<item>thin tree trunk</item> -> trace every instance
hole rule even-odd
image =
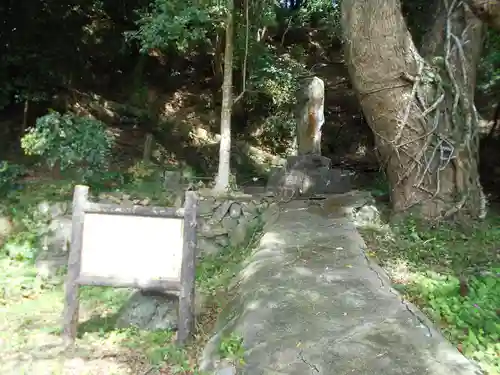
[[[226,32],[226,38],[224,61],[224,79],[222,89],[221,127],[221,135],[219,155],[219,162],[218,171],[213,192],[220,193],[226,192],[229,188],[230,180],[230,162],[231,140],[231,117],[233,100],[232,89],[233,52],[233,22],[234,0],[228,0]]]
[[[23,120],[21,130],[21,136],[23,136],[27,128],[28,117],[29,107],[29,99],[25,99],[23,113]]]
[[[459,212],[478,217],[484,215],[484,199],[478,177],[477,158],[477,120],[473,100],[475,80],[475,56],[461,56],[465,40],[471,45],[477,42],[474,28],[466,30],[471,24],[462,8],[445,9],[445,20],[439,20],[447,31],[452,24],[457,35],[447,32],[444,42],[435,39],[436,48],[427,48],[433,52],[425,61],[417,51],[403,18],[399,0],[342,0],[342,23],[346,45],[346,54],[350,75],[368,123],[373,131],[381,163],[385,168],[391,188],[391,201],[395,212],[403,212],[416,207],[423,216],[434,219],[453,215]]]

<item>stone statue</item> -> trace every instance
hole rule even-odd
[[[298,94],[298,104],[299,106],[297,116],[297,140],[298,156],[308,154],[321,155],[321,129],[324,123],[324,100],[325,96],[324,81],[315,76],[306,79]]]
[[[296,116],[297,124],[296,134],[297,154],[288,157],[283,168],[272,168],[266,189],[270,193],[285,196],[289,199],[303,197],[309,197],[320,194],[334,194],[345,193],[351,190],[350,176],[348,172],[338,168],[332,168],[330,159],[321,155],[321,129],[325,121],[324,116],[324,105],[325,93],[323,80],[317,77],[311,77],[306,79],[298,93],[298,107]]]

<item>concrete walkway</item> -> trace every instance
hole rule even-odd
[[[202,365],[206,369],[213,369],[217,364],[217,350],[222,335],[237,331],[244,339],[246,364],[236,374],[257,375],[306,375],[311,374],[334,375],[474,375],[482,373],[434,329],[429,321],[413,306],[404,302],[392,288],[382,269],[368,261],[363,251],[364,243],[353,223],[344,218],[330,218],[313,211],[306,202],[296,201],[283,206],[276,220],[268,225],[258,248],[246,264],[234,286],[236,296],[219,324],[218,334],[207,344]],[[231,374],[227,368],[219,374]]]

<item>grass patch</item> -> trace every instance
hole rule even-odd
[[[13,223],[14,230],[0,248],[0,271],[3,276],[0,280],[0,361],[5,374],[29,374],[48,373],[56,375],[69,373],[74,368],[82,374],[192,374],[198,374],[196,359],[207,339],[208,335],[229,297],[227,287],[230,281],[238,271],[241,263],[250,252],[261,228],[260,223],[248,232],[248,245],[241,248],[225,248],[220,254],[202,259],[197,270],[197,292],[205,296],[204,313],[198,317],[196,337],[189,346],[180,349],[173,344],[174,333],[167,331],[148,332],[135,329],[117,329],[115,325],[117,313],[130,296],[132,290],[94,287],[81,287],[80,292],[81,306],[77,345],[71,352],[63,347],[60,339],[61,319],[64,297],[63,283],[65,268],[55,276],[43,277],[38,274],[34,261],[40,248],[40,235],[47,224],[47,217],[36,213],[36,209],[41,203],[70,202],[74,183],[70,180],[59,181],[37,180],[20,184],[0,201],[0,214],[8,216]],[[126,193],[133,199],[148,199],[154,204],[170,204],[169,197],[158,189],[158,184],[135,181],[129,185],[118,185],[113,188]],[[233,338],[221,351],[233,358],[239,355],[237,340]],[[100,188],[92,188],[93,192],[99,192]]]
[[[454,223],[446,223],[430,226],[413,218],[384,229],[362,229],[361,231],[369,249],[369,254],[387,270],[395,286],[404,296],[422,309],[441,330],[446,337],[466,356],[478,362],[486,373],[492,375],[500,373],[500,215],[491,215],[483,222],[467,226]]]

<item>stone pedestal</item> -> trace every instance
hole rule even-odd
[[[285,191],[287,196],[304,197],[309,197],[320,194],[338,194],[345,193],[351,190],[350,172],[339,169],[331,169],[331,160],[322,155],[308,155],[290,156],[284,168],[274,168],[271,172],[267,187],[268,193],[279,194]]]

